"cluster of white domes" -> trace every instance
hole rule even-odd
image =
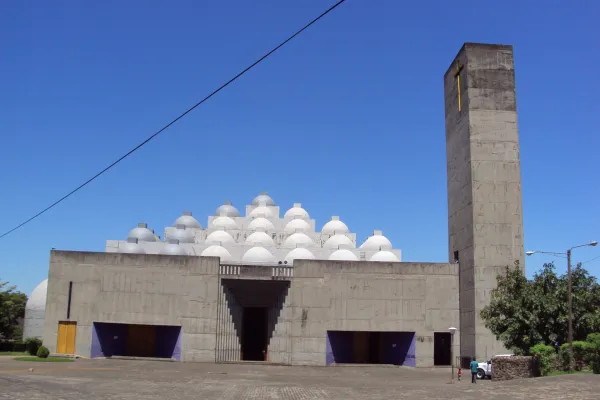
[[[352,261],[363,260],[387,262],[399,262],[399,250],[393,250],[391,242],[380,231],[376,231],[357,248],[355,241],[355,234],[351,233],[347,225],[334,215],[323,227],[320,232],[315,230],[314,221],[300,203],[296,203],[280,217],[280,209],[267,193],[261,193],[253,199],[250,205],[246,206],[246,215],[242,217],[236,207],[228,200],[218,207],[208,221],[207,228],[203,229],[201,225],[191,212],[185,212],[175,220],[173,227],[168,227],[165,231],[165,243],[161,241],[145,223],[140,224],[129,232],[126,242],[119,242],[117,251],[125,253],[142,253],[173,255],[195,255],[219,257],[222,262],[263,263],[283,263],[292,265],[296,259],[322,259]]]

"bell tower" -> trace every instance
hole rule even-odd
[[[494,355],[506,352],[503,346],[484,325],[479,312],[490,302],[490,290],[496,287],[496,277],[505,267],[517,265],[524,267],[524,256],[521,181],[513,51],[512,46],[491,44],[465,43],[444,76],[445,117],[447,166],[449,254],[450,262],[459,262],[460,318],[460,344],[462,357],[475,357],[479,360],[486,360]]]

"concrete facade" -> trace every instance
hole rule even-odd
[[[56,352],[58,322],[67,320],[68,289],[72,281],[72,298],[69,320],[77,322],[76,354],[90,357],[93,322],[181,326],[181,360],[206,362],[225,361],[240,361],[240,306],[256,306],[271,304],[269,312],[270,337],[268,347],[268,362],[297,365],[325,365],[327,330],[395,332],[414,332],[416,341],[415,366],[433,366],[433,332],[444,332],[458,320],[458,266],[454,264],[360,262],[301,260],[293,267],[267,267],[264,274],[258,266],[220,266],[217,258],[204,257],[52,251],[51,256],[44,338],[44,342],[51,352]],[[275,289],[243,292],[244,281],[253,286],[260,282]],[[453,349],[458,353],[458,338]]]
[[[507,267],[524,266],[522,200],[513,51],[512,46],[466,43],[462,48],[446,73],[444,79],[446,126],[449,229],[449,259],[460,263],[460,299],[461,353],[464,357],[476,356],[480,360],[507,351],[485,327],[480,315],[480,310],[490,302],[490,290],[496,287],[496,277]]]

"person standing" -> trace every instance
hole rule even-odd
[[[477,378],[478,364],[478,363],[474,357],[470,360],[473,360],[470,362],[470,366],[472,377],[472,383],[476,383]]]

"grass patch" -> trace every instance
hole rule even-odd
[[[73,362],[73,360],[69,358],[53,357],[44,358],[40,358],[35,356],[27,356],[23,357],[15,357],[14,360],[22,361],[43,362]]]
[[[570,371],[554,370],[549,373],[548,376],[558,376],[562,375],[579,374],[590,374],[593,372],[590,370],[574,371]]]
[[[24,356],[28,354],[25,352],[0,352],[0,356]]]

